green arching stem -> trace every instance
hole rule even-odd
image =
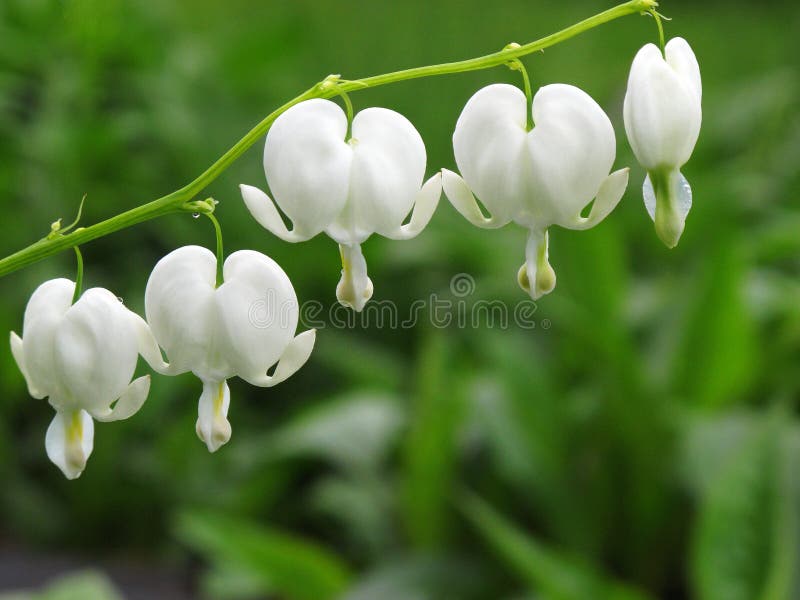
[[[354,112],[352,103],[347,92],[342,91],[339,95],[342,99],[345,105],[346,112],[347,118],[347,130],[346,134],[345,141],[349,141],[352,137],[352,124],[354,116]]]
[[[520,59],[516,59],[519,64],[519,70],[522,75],[524,83],[524,89],[527,101],[527,120],[526,127],[528,131],[532,130],[535,125],[532,114],[532,91],[529,76],[526,68]]]
[[[223,274],[224,256],[222,234],[220,225],[213,213],[205,213],[214,225],[216,240],[216,257],[217,261],[216,280],[216,287],[218,288],[223,282]]]
[[[482,70],[505,64],[512,60],[555,45],[610,21],[632,14],[645,14],[659,6],[656,0],[629,0],[560,31],[524,45],[506,49],[476,58],[397,71],[356,80],[325,79],[289,101],[268,115],[196,179],[184,187],[160,198],[127,211],[88,227],[76,229],[70,233],[39,241],[0,260],[0,277],[4,276],[65,249],[77,246],[127,227],[164,215],[190,210],[187,206],[193,199],[267,132],[274,121],[284,112],[300,102],[314,98],[328,98],[348,92],[419,78]]]
[[[74,246],[73,248],[76,254],[77,268],[75,286],[72,300],[72,304],[75,304],[79,298],[82,292],[83,272],[84,268],[82,254],[78,246]]]
[[[535,125],[532,114],[532,90],[529,76],[526,68],[519,58],[516,58],[509,62],[509,68],[520,72],[523,78],[524,90],[526,98],[526,130],[531,131]]]
[[[659,43],[662,56],[665,56],[665,38],[661,15],[660,15],[654,7],[649,12],[655,20],[657,26],[659,38]]]

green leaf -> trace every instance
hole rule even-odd
[[[651,597],[645,592],[603,576],[597,569],[578,558],[570,556],[549,548],[521,530],[496,511],[486,502],[474,495],[468,493],[461,496],[460,508],[485,541],[500,557],[509,569],[515,572],[519,578],[533,589],[554,600],[584,600],[592,598],[607,600],[645,600]]]
[[[347,394],[320,405],[312,405],[280,427],[272,434],[246,441],[234,450],[237,462],[252,469],[262,462],[269,462],[279,459],[303,457],[324,460],[352,473],[372,473],[379,469],[395,443],[405,422],[405,417],[399,401],[391,395],[361,392]]]
[[[406,449],[401,500],[405,527],[413,543],[418,546],[428,548],[441,545],[446,535],[449,515],[449,496],[457,452],[456,435],[464,414],[464,400],[462,392],[450,377],[449,352],[445,336],[438,329],[427,337],[421,349],[417,374],[417,388]]]
[[[737,240],[723,235],[724,243],[718,243],[718,251],[706,261],[703,269],[697,274],[694,285],[687,285],[686,289],[694,292],[689,298],[689,310],[679,331],[683,332],[675,354],[670,381],[675,382],[676,387],[694,406],[713,407],[731,403],[746,392],[756,372],[756,358],[753,354],[753,331],[743,296],[746,258]]]
[[[798,559],[797,550],[800,539],[798,532],[798,478],[796,472],[799,445],[795,435],[791,435],[783,423],[784,415],[775,414],[751,435],[712,485],[703,503],[694,541],[693,570],[695,589],[700,600],[789,600],[797,597],[795,565]]]
[[[742,410],[721,415],[692,412],[686,414],[681,428],[682,436],[679,461],[681,474],[690,490],[697,495],[705,495],[729,465],[737,459],[737,452],[763,425],[763,420],[759,414],[753,411]]]
[[[371,558],[381,558],[394,542],[394,510],[393,486],[388,482],[381,479],[364,477],[350,478],[332,476],[321,479],[310,491],[311,503],[314,509],[340,525],[339,533],[337,539],[340,543],[349,542],[359,551],[359,556],[366,554]]]
[[[348,395],[337,400],[310,409],[276,432],[271,443],[279,454],[287,456],[308,455],[326,459],[344,468],[364,472],[379,468],[403,426],[405,418],[397,400],[387,395],[362,393]]]
[[[219,579],[219,572],[227,568],[232,569],[237,579],[246,580],[250,589],[260,583],[262,594],[277,593],[293,600],[323,600],[337,597],[348,585],[350,578],[349,569],[337,556],[319,546],[289,534],[262,527],[250,521],[207,511],[189,511],[179,515],[176,528],[177,535],[187,544],[206,556],[213,563]]]

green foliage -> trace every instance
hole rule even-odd
[[[764,422],[753,422],[740,448],[731,454],[705,495],[695,538],[694,572],[698,597],[704,600],[764,599],[771,600],[794,597],[798,589],[796,566],[800,544],[800,491],[796,469],[798,455],[797,433],[786,426],[783,414],[777,413]]]
[[[413,543],[421,547],[435,547],[444,543],[450,510],[450,493],[456,461],[456,437],[464,406],[458,382],[448,375],[456,370],[449,361],[450,353],[445,336],[437,332],[427,337],[420,351],[416,390],[412,411],[410,431],[407,438],[404,475],[405,479],[401,497],[406,528]]]
[[[0,594],[0,600],[122,600],[122,597],[104,575],[92,572],[83,572],[62,577],[47,586],[42,591],[26,593],[24,592],[16,593]]]
[[[606,578],[590,566],[577,559],[562,554],[543,545],[520,530],[497,513],[488,504],[473,495],[464,495],[462,502],[464,512],[490,546],[501,556],[508,567],[516,571],[523,580],[533,589],[540,590],[545,597],[554,600],[581,600],[587,598],[601,598],[611,600],[647,600],[650,596],[644,593]]]
[[[219,514],[204,512],[182,513],[177,520],[177,535],[187,543],[201,551],[217,566],[231,566],[235,572],[247,578],[261,594],[278,593],[291,599],[304,600],[322,600],[335,598],[345,587],[350,577],[348,568],[332,553],[292,535],[260,527],[249,522]]]
[[[250,247],[267,253],[287,270],[300,299],[324,306],[315,354],[298,375],[270,390],[231,381],[232,442],[211,457],[193,433],[200,387],[194,377],[154,378],[150,398],[136,419],[97,426],[94,455],[81,479],[67,483],[45,457],[43,439],[53,410],[29,397],[8,350],[0,349],[0,536],[3,552],[78,558],[100,570],[134,556],[154,570],[167,569],[180,582],[192,580],[208,598],[343,598],[347,600],[615,599],[792,600],[798,596],[798,486],[800,369],[800,60],[794,38],[800,13],[794,3],[662,1],[668,34],[687,37],[701,60],[705,117],[697,149],[684,170],[696,197],[680,246],[669,252],[659,243],[641,201],[643,177],[624,141],[620,103],[634,51],[656,35],[650,18],[629,17],[525,60],[535,86],[559,81],[582,86],[608,111],[619,139],[616,168],[632,165],[630,189],[611,217],[590,232],[551,231],[551,261],[559,276],[558,287],[534,307],[534,328],[478,326],[434,328],[424,310],[416,327],[338,326],[329,311],[340,268],[335,244],[321,236],[297,246],[280,242],[255,224],[240,200],[237,183],[263,183],[260,149],[252,149],[211,187],[228,252]],[[83,224],[93,222],[186,184],[270,110],[330,72],[353,78],[440,60],[456,60],[538,37],[610,6],[598,1],[467,0],[331,3],[327,2],[6,0],[0,1],[0,255],[42,238],[59,216],[68,221],[87,192]],[[515,283],[526,233],[512,225],[493,231],[476,230],[443,200],[429,227],[415,240],[399,243],[375,237],[364,244],[378,301],[396,302],[401,322],[418,300],[500,300],[511,310],[526,298]],[[214,244],[209,222],[174,215],[84,246],[85,287],[106,286],[141,313],[146,276],[160,257],[181,244]],[[356,110],[375,104],[399,110],[418,127],[427,145],[429,175],[441,167],[454,168],[450,136],[463,103],[480,86],[499,81],[519,83],[519,74],[501,69],[352,93]],[[73,275],[74,258],[65,253],[0,280],[0,331],[20,330],[26,299],[43,279]],[[32,579],[33,599],[74,584],[84,598],[116,598],[103,579],[81,577],[52,585]],[[448,285],[458,272],[474,277],[475,294],[455,298]]]

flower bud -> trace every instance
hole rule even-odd
[[[701,105],[702,88],[699,67],[692,49],[683,38],[673,38],[666,44],[664,56],[654,44],[648,44],[641,48],[634,59],[629,77],[623,112],[627,137],[637,159],[648,172],[643,188],[644,201],[660,239],[670,248],[676,246],[684,228],[685,219],[692,205],[691,188],[679,169],[689,160],[699,135],[702,116]]]

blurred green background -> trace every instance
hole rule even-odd
[[[704,82],[704,129],[686,173],[696,199],[680,247],[670,252],[658,242],[641,201],[642,178],[623,135],[621,109],[629,65],[637,49],[657,33],[650,17],[630,16],[524,60],[536,86],[559,81],[579,85],[605,106],[618,132],[618,166],[632,165],[631,186],[617,210],[593,231],[551,231],[551,260],[560,280],[554,293],[538,302],[533,327],[436,327],[424,319],[415,328],[325,327],[310,362],[286,383],[267,391],[231,382],[233,439],[211,456],[193,432],[200,385],[192,376],[154,379],[150,400],[133,420],[97,426],[94,453],[82,478],[69,483],[46,458],[43,441],[53,410],[30,397],[5,345],[0,351],[0,592],[28,590],[12,598],[167,598],[355,600],[791,599],[800,597],[800,197],[800,12],[795,2],[698,2],[663,0],[667,34],[687,37],[699,58]],[[478,55],[532,40],[612,6],[604,1],[486,0],[322,2],[57,0],[0,1],[0,254],[7,254],[43,236],[58,216],[69,222],[85,192],[87,224],[172,191],[193,179],[263,116],[330,72],[349,78]],[[416,299],[499,300],[511,308],[525,299],[514,278],[523,257],[525,232],[514,226],[488,232],[471,227],[443,200],[430,226],[416,240],[400,243],[375,237],[364,245],[378,300],[393,300],[404,315]],[[323,236],[299,245],[284,244],[253,223],[237,192],[239,182],[264,186],[260,142],[210,187],[226,237],[226,251],[252,247],[273,256],[293,279],[300,300],[332,305],[340,268],[335,244]],[[179,245],[214,243],[208,221],[177,214],[85,245],[86,285],[108,287],[141,313],[146,279],[157,259]],[[501,80],[519,84],[517,73],[496,70],[408,82],[353,94],[355,107],[388,106],[411,118],[427,143],[429,174],[454,164],[450,140],[460,108],[478,87]],[[26,299],[44,279],[74,275],[73,257],[66,252],[0,280],[0,331],[20,330]],[[468,297],[453,296],[450,280],[461,272],[475,279]]]

